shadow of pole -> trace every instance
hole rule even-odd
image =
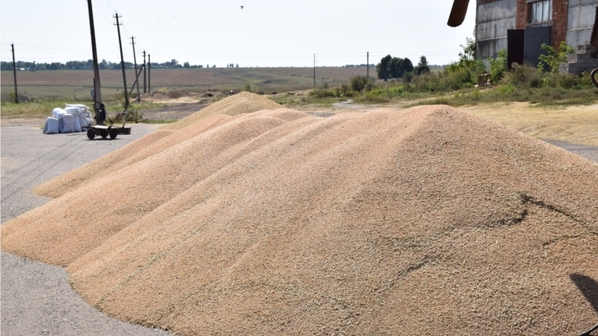
[[[570,274],[570,278],[591,305],[598,314],[598,282],[592,278],[579,274]],[[598,330],[598,325],[579,335],[581,336],[589,336],[594,331]]]

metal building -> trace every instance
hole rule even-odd
[[[545,52],[540,46],[545,43],[557,48],[563,40],[576,49],[576,54],[570,56],[568,62],[561,67],[562,72],[578,73],[598,66],[597,61],[589,57],[589,52],[592,48],[589,42],[598,0],[478,0],[476,8],[476,57],[481,58],[488,66],[488,58],[495,58],[500,50],[507,49],[509,65],[513,62],[537,65],[539,55]]]

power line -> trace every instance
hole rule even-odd
[[[100,0],[94,0],[94,1],[96,4],[96,6],[94,7],[98,8],[101,14],[107,22],[113,22],[106,16],[105,12],[106,10],[101,2],[100,4],[99,1]],[[108,16],[110,16],[110,12],[108,12]],[[99,7],[98,5],[99,2]]]

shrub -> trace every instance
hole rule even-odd
[[[325,98],[336,97],[335,91],[328,89],[320,88],[322,89],[317,89],[310,91],[309,96],[311,97],[320,99]]]
[[[564,74],[559,76],[559,86],[565,89],[571,89],[575,87],[578,83],[578,79],[574,76],[569,74]]]
[[[514,64],[513,66],[513,70],[507,73],[505,77],[505,82],[514,85],[515,87],[522,88],[537,87],[541,86],[542,82],[542,76],[539,70],[531,66],[526,64],[522,65]]]
[[[556,73],[559,71],[560,64],[567,62],[567,55],[575,52],[575,50],[569,45],[566,42],[562,41],[559,46],[558,50],[547,44],[542,44],[541,48],[547,52],[539,56],[539,62],[537,67],[541,70],[547,69],[551,72]]]
[[[352,97],[354,94],[354,92],[349,84],[345,83],[343,83],[337,95],[339,97]]]
[[[489,60],[490,66],[490,71],[491,79],[493,83],[498,83],[504,76],[507,71],[507,49],[503,49],[498,52],[497,58]]]
[[[360,76],[355,76],[351,78],[350,79],[350,87],[352,91],[358,92],[362,92],[369,91],[373,88],[374,84],[373,79],[371,79],[365,76],[362,76],[358,75]]]

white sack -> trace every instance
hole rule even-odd
[[[62,122],[61,126],[60,133],[73,133],[74,131],[74,123],[73,116],[69,114],[65,114],[62,118]]]
[[[90,126],[90,124],[88,118],[87,113],[82,113],[81,115],[80,113],[79,120],[81,128],[86,128]]]
[[[74,132],[80,132],[82,131],[80,121],[80,116],[78,115],[73,115]]]
[[[68,113],[63,109],[61,108],[55,108],[52,112],[52,116],[57,119],[60,120],[62,120],[62,117]]]
[[[73,106],[69,106],[71,107],[67,107],[63,110],[65,111],[69,114],[73,115],[73,116],[77,117],[81,114],[82,110],[81,108]]]
[[[59,133],[59,120],[53,117],[48,117],[45,123],[43,131],[44,134],[55,134]]]

